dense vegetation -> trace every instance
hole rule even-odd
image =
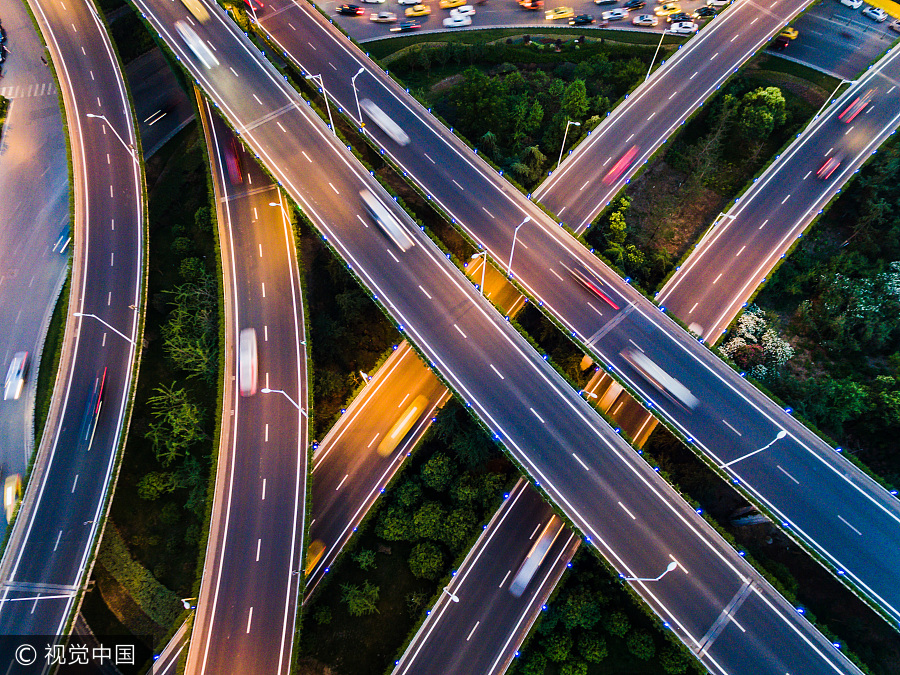
[[[485,155],[517,181],[530,188],[536,185],[556,163],[568,121],[578,122],[581,126],[570,126],[565,140],[570,148],[605,116],[613,104],[646,75],[653,47],[567,42],[562,53],[544,54],[545,44],[529,41],[524,44],[478,44],[465,47],[454,42],[412,51],[392,64],[393,71],[435,107],[435,111]],[[433,83],[432,68],[450,78],[426,90],[421,88]],[[470,64],[461,75],[453,75],[465,63]]]
[[[878,153],[790,255],[755,300],[766,311],[770,322],[785,334],[797,353],[786,366],[763,377],[764,383],[797,412],[839,441],[845,452],[851,452],[895,485],[900,484],[900,456],[896,440],[900,427],[900,179],[900,153],[895,142]]]
[[[467,551],[501,501],[504,489],[515,470],[461,405],[450,400],[402,474],[376,505],[340,560],[328,574],[307,612],[301,647],[304,658],[345,673],[381,675],[417,622],[421,620],[454,560]]]
[[[816,90],[804,90],[805,98],[771,84],[761,75],[734,78],[692,119],[660,158],[651,163],[643,174],[626,187],[625,194],[599,217],[587,235],[589,243],[624,274],[649,291],[655,289],[719,211],[724,210],[741,188],[797,130],[815,112]]]

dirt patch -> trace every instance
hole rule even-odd
[[[465,79],[464,74],[458,73],[442,80],[438,82],[431,87],[431,93],[440,93],[447,90],[460,83]]]

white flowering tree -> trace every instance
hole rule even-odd
[[[763,310],[755,305],[750,305],[738,319],[733,334],[720,350],[740,367],[748,371],[751,376],[758,379],[765,379],[770,373],[778,370],[793,356],[794,351],[790,344],[783,340],[774,329],[770,327]]]

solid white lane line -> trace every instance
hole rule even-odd
[[[542,424],[545,424],[545,422],[540,416],[533,408],[529,408],[530,410],[535,416]]]
[[[432,298],[424,288],[420,285],[418,287],[429,300],[433,299]]]
[[[797,484],[798,484],[799,486],[800,482],[779,465],[775,466],[791,480]]]
[[[493,364],[490,364],[491,369],[503,380],[505,380],[505,377],[495,368]]]
[[[576,460],[586,471],[590,470],[588,466],[574,453],[572,453],[572,455]]]
[[[371,448],[371,447],[375,441],[376,441],[380,434],[380,433],[381,432],[375,434],[375,435],[367,446],[367,449]]]
[[[467,638],[466,637],[466,641],[469,641],[472,636],[480,623],[480,621],[477,621],[475,625],[474,625]]]
[[[851,529],[859,535],[862,536],[862,532],[861,532],[855,527],[851,524],[845,519],[842,516],[838,515],[837,517],[845,524]]]
[[[346,480],[348,478],[349,474],[346,474],[335,489],[335,491],[339,490]]]
[[[499,585],[498,588],[502,588],[504,585],[507,579],[511,573],[510,569],[503,578],[503,579]]]
[[[248,619],[247,624],[246,633],[249,634],[251,626],[252,620],[253,611],[253,607],[251,607],[249,611]]]
[[[625,512],[627,514],[633,519],[631,520],[636,520],[636,518],[631,511],[624,506],[621,501],[617,501],[618,504]]]
[[[261,544],[261,539],[258,539],[257,546],[256,555],[256,559],[257,563],[259,561]]]
[[[742,434],[725,420],[723,418],[722,422],[730,429],[736,434],[740,437]]]
[[[467,338],[467,336],[458,326],[458,325],[454,323],[453,325],[456,330],[465,338]]]

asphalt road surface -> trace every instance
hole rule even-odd
[[[278,188],[235,139],[227,127],[204,100],[202,113],[210,156],[214,164],[214,184],[218,210],[226,295],[226,387],[214,506],[207,554],[187,661],[187,673],[289,673],[299,597],[306,494],[308,433],[307,426],[308,393],[302,300],[293,231]],[[255,328],[258,342],[258,392],[251,396],[241,396],[236,375],[239,369],[238,333],[244,328]],[[228,169],[229,157],[240,159]],[[263,389],[280,390],[266,394]]]
[[[657,296],[657,301],[693,328],[694,332],[710,342],[717,340],[784,254],[845,183],[900,124],[900,101],[896,83],[900,77],[900,48],[895,48],[823,112],[780,157],[776,159],[741,198],[700,241],[690,256],[670,278]],[[838,117],[856,100],[871,92],[873,100],[848,124]],[[828,178],[816,176],[827,159],[838,157],[841,163]]]
[[[469,553],[393,670],[396,675],[426,674],[441,675],[493,675],[505,672],[515,653],[580,544],[580,539],[564,526],[519,598],[510,593],[510,584],[538,536],[553,514],[552,508],[524,481],[520,480]]]
[[[820,553],[844,579],[848,579],[891,614],[900,618],[900,589],[893,582],[893,570],[900,564],[900,502],[719,360],[556,225],[379,70],[373,68],[312,8],[279,5],[261,22],[285,54],[309,73],[322,73],[328,94],[352,115],[358,115],[354,96],[371,99],[416,142],[401,147],[369,120],[366,133],[473,239],[486,248],[499,266],[506,269],[513,254],[512,272],[521,286],[582,343],[717,464],[725,468],[754,498],[765,504],[786,529]],[[693,60],[704,73],[711,70],[708,56],[690,48],[702,44],[702,33],[648,81],[652,84]],[[633,95],[628,99],[627,114],[609,117],[625,124],[641,107],[648,118],[664,117],[659,97]],[[672,386],[635,367],[632,353],[644,352],[678,381]],[[572,276],[581,267],[596,278],[605,298],[581,289]],[[714,46],[723,45],[727,20],[742,8],[738,4],[718,20],[720,33],[707,29]],[[597,131],[572,156],[591,158],[603,147],[594,142]],[[568,198],[579,208],[588,203],[577,188]],[[778,437],[778,452],[756,452]],[[686,385],[690,391],[682,401],[671,390]],[[356,93],[350,79],[361,68],[366,70],[356,78]],[[757,23],[772,20],[773,15],[763,14]],[[625,134],[610,136],[616,143]]]
[[[119,445],[123,441],[143,295],[143,213],[141,168],[126,145],[135,145],[134,124],[122,77],[104,26],[88,5],[36,2],[31,6],[50,51],[61,83],[74,170],[75,236],[69,323],[53,402],[29,486],[0,567],[2,594],[0,608],[0,635],[57,635],[63,630],[84,577],[91,550],[101,524]],[[14,666],[8,670],[10,654],[0,656],[0,672],[21,672]],[[86,114],[105,115],[107,120],[88,118]]]
[[[266,166],[359,277],[485,423],[622,574],[641,578],[656,574],[674,558],[680,570],[651,585],[635,581],[635,588],[680,638],[697,651],[706,666],[716,672],[859,672],[855,667],[783,599],[652,470],[488,304],[333,135],[218,7],[209,7],[210,22],[192,27],[214,55],[217,66],[192,37],[193,49],[172,29],[176,20],[187,21],[185,12],[175,3],[140,0],[138,6]],[[375,228],[356,195],[364,187],[374,193],[411,246],[401,248]],[[532,204],[537,222],[558,233]],[[509,200],[527,204],[516,192]],[[680,333],[676,339],[696,343]],[[496,196],[484,205],[497,206]],[[210,66],[200,64],[200,53]]]
[[[68,248],[60,254],[63,243],[57,244],[62,232],[68,230],[68,176],[65,141],[56,85],[50,70],[42,61],[43,47],[24,6],[15,0],[0,0],[0,13],[8,38],[9,54],[5,63],[0,95],[11,99],[0,148],[0,213],[5,214],[0,224],[0,376],[5,378],[10,361],[16,352],[28,351],[30,366],[20,398],[0,401],[0,482],[15,472],[24,475],[33,451],[35,385],[48,323],[67,272]]]

